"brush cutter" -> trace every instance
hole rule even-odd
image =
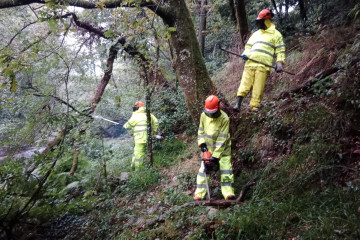
[[[251,58],[249,58],[249,60],[257,63],[262,64],[268,67],[275,69],[275,67],[261,62],[253,59]],[[220,45],[218,48],[223,51],[237,56],[242,57],[242,55],[235,53],[231,51],[226,50],[222,48],[221,47]],[[284,70],[282,71],[291,75],[295,75],[297,74]]]
[[[219,168],[219,163],[211,162],[210,159],[212,156],[212,154],[208,151],[204,151],[202,155],[202,159],[204,166],[204,174],[206,182],[206,185],[207,193],[209,201],[211,201],[210,194],[209,186],[207,177],[207,173],[209,173],[212,171],[217,171]]]
[[[93,116],[94,119],[99,120],[99,119],[102,120],[113,123],[113,124],[118,125],[119,123],[113,121],[105,118],[101,116]]]

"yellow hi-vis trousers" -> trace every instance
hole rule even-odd
[[[264,67],[260,66],[255,66],[257,67],[245,67],[243,73],[240,85],[238,89],[237,96],[240,96],[245,97],[251,89],[252,87],[252,95],[251,99],[250,104],[251,109],[254,110],[258,109],[262,98],[265,85],[268,74],[268,72]]]
[[[221,177],[221,190],[223,195],[225,199],[230,195],[234,195],[234,191],[232,185],[234,181],[234,177],[232,169],[231,161],[230,160],[231,156],[225,156],[221,158],[219,162]],[[204,162],[202,162],[197,177],[197,187],[194,195],[201,198],[202,200],[205,196],[207,191],[206,186],[206,181],[204,171]],[[209,182],[209,177],[207,177],[208,179],[208,184]]]
[[[146,149],[146,143],[135,143],[134,152],[132,159],[132,163],[131,164],[132,168],[138,169],[144,165]]]

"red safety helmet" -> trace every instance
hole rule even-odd
[[[219,101],[218,97],[214,95],[210,95],[205,101],[205,105],[204,112],[210,114],[214,113],[220,109],[219,102]]]
[[[271,10],[267,9],[262,9],[264,10],[261,10],[256,20],[267,19],[271,19],[274,15]]]
[[[209,117],[214,118],[216,118],[220,116],[221,115],[220,108],[220,102],[218,97],[214,95],[210,95],[205,101],[204,113]]]

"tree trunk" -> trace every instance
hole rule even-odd
[[[235,24],[237,24],[236,13],[234,0],[228,0],[228,4],[230,9],[230,17],[231,21]]]
[[[298,2],[300,10],[300,16],[303,21],[306,21],[307,19],[306,10],[305,5],[303,0],[299,0]]]
[[[240,35],[240,38],[242,42],[242,46],[245,46],[245,40],[248,34],[249,34],[249,30],[247,17],[244,0],[235,0],[235,5],[237,24]]]
[[[288,16],[289,6],[290,5],[289,0],[285,0],[285,18],[289,17]]]
[[[150,166],[153,166],[153,159],[152,142],[152,134],[151,117],[150,108],[151,102],[150,97],[151,99],[151,91],[149,90],[149,86],[147,86],[146,93],[146,108],[147,126],[147,133],[148,137],[147,142],[147,155],[148,161]]]
[[[204,32],[206,29],[206,25],[207,9],[206,4],[207,6],[207,0],[201,0],[200,4],[199,13],[200,23],[199,21],[198,35],[198,39],[200,50],[202,54],[203,57],[205,57],[204,53],[205,49],[205,36]]]
[[[195,124],[199,124],[200,115],[202,111],[204,102],[207,96],[211,94],[216,94],[216,89],[211,80],[207,71],[204,60],[202,56],[196,36],[195,29],[188,9],[184,0],[172,0],[168,2],[168,6],[162,8],[161,11],[157,11],[157,14],[163,19],[164,23],[170,27],[176,27],[176,32],[171,32],[170,45],[173,56],[173,65],[178,79],[183,90],[187,107]]]
[[[75,173],[77,169],[78,164],[79,150],[79,149],[76,143],[76,140],[74,140],[74,145],[73,158],[73,162],[72,167],[70,171],[70,176],[74,176]]]
[[[275,0],[273,0],[271,1],[276,12],[278,16],[280,23],[282,22],[282,18],[281,9],[279,9],[278,10],[277,5]]]
[[[112,75],[113,65],[115,59],[120,48],[120,44],[118,43],[117,43],[112,46],[111,47],[109,51],[109,57],[108,57],[106,66],[107,66],[106,70],[104,71],[104,75],[98,87],[94,97],[90,104],[92,114],[95,110],[96,106],[100,101],[103,94],[107,85],[109,82]]]

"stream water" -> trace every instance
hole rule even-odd
[[[32,157],[35,153],[36,152],[40,152],[40,153],[45,150],[45,147],[37,148],[33,147],[22,151],[12,156],[13,159],[23,158],[22,157],[27,159]],[[0,164],[7,156],[8,158],[8,149],[4,147],[0,147]]]

